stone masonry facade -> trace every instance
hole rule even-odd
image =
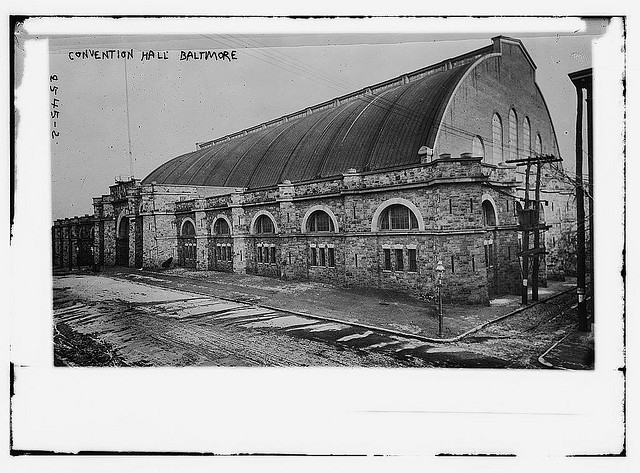
[[[429,298],[435,294],[435,269],[439,261],[445,266],[443,298],[451,301],[484,304],[496,296],[520,291],[522,276],[520,252],[522,236],[518,226],[518,214],[524,200],[525,170],[506,161],[536,155],[559,155],[549,111],[535,82],[535,67],[519,41],[498,36],[488,53],[464,55],[464,61],[476,61],[457,85],[444,110],[433,145],[412,164],[380,170],[346,169],[339,175],[294,183],[287,180],[268,188],[241,188],[147,183],[134,179],[116,182],[108,194],[93,199],[94,215],[56,221],[53,230],[53,267],[70,268],[86,264],[155,268],[179,266],[195,269],[242,273],[295,280],[314,280],[350,287],[371,287]],[[576,224],[571,188],[563,181],[561,168],[544,167],[541,174],[541,218],[548,226],[541,240],[547,251],[540,268],[541,285],[549,278],[563,278],[565,274],[557,247]],[[530,176],[529,198],[533,198],[534,172]]]

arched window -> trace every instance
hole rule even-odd
[[[518,147],[517,124],[517,116],[515,110],[511,109],[509,113],[509,139],[508,143],[509,147],[509,159],[518,159]]]
[[[181,236],[186,237],[191,237],[195,236],[195,228],[193,224],[190,220],[186,220],[182,225]]]
[[[485,226],[496,226],[496,217],[495,210],[492,203],[486,199],[482,204],[483,216],[483,222]]]
[[[484,158],[485,154],[484,145],[482,140],[479,136],[475,136],[473,139],[472,148],[472,155],[475,157],[480,157]]]
[[[535,147],[535,151],[536,155],[541,155],[542,153],[542,142],[539,132],[536,136]]]
[[[331,218],[327,212],[320,210],[315,210],[309,217],[307,224],[307,232],[334,232],[335,230],[333,222]]]
[[[413,212],[407,207],[400,204],[395,204],[386,208],[381,214],[379,222],[379,228],[382,230],[416,230],[419,228],[417,219]]]
[[[255,223],[255,234],[264,234],[275,233],[275,227],[273,222],[268,215],[260,215]]]
[[[225,219],[223,218],[218,218],[214,224],[214,234],[219,235],[226,235],[230,234],[230,230],[229,225]]]
[[[492,121],[492,139],[493,143],[492,164],[497,164],[503,161],[503,133],[502,122],[500,116],[496,113],[494,113]]]
[[[529,118],[525,116],[523,123],[523,143],[524,151],[527,157],[531,156],[531,128]]]

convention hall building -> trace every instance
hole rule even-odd
[[[317,280],[345,286],[375,287],[420,296],[434,293],[435,267],[440,260],[445,268],[445,299],[480,304],[502,294],[519,292],[521,283],[521,234],[518,230],[518,212],[523,206],[525,172],[507,161],[538,155],[560,156],[550,113],[535,79],[536,67],[520,40],[499,36],[485,47],[235,133],[197,145],[197,149],[166,162],[143,179],[118,180],[108,194],[93,199],[94,215],[58,220],[53,227],[53,267],[74,267],[85,264],[150,268],[175,267],[241,273],[296,280]],[[550,166],[543,168],[540,212],[546,226],[542,244],[547,246],[539,278],[563,277],[562,261],[553,254],[564,232],[576,221],[571,192]]]

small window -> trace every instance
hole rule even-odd
[[[396,264],[396,270],[399,271],[403,271],[404,269],[403,250],[401,249],[397,249],[395,250]]]
[[[391,270],[391,253],[390,249],[385,249],[383,250],[384,254],[384,269],[387,270]]]
[[[317,248],[313,247],[311,249],[311,266],[317,266]]]
[[[269,263],[269,247],[266,246],[264,247],[263,248],[264,253],[263,258],[263,262],[265,263]]]
[[[328,266],[331,267],[335,267],[335,253],[334,248],[331,247],[327,249],[328,255]]]
[[[312,213],[308,219],[307,228],[308,232],[334,232],[335,230],[333,222],[328,213],[321,210],[317,210]]]
[[[394,204],[386,208],[382,213],[380,219],[380,230],[414,230],[418,229],[418,224],[417,219],[413,212],[406,206],[398,204]]]
[[[258,216],[255,226],[255,233],[260,234],[265,234],[274,233],[274,226],[273,222],[269,216],[265,215]]]
[[[257,251],[258,261],[260,263],[262,263],[263,262],[263,258],[262,247],[258,247]]]
[[[496,217],[494,207],[490,201],[485,200],[482,205],[483,213],[483,221],[485,226],[496,226]]]
[[[214,234],[219,235],[226,235],[230,234],[230,229],[228,224],[225,219],[220,218],[215,222],[214,227]]]
[[[408,251],[409,265],[409,271],[412,272],[416,272],[417,270],[417,250],[415,249],[409,249]]]
[[[323,248],[319,248],[319,266],[326,266],[326,261],[325,248],[321,247]]]
[[[485,263],[488,268],[493,267],[494,265],[493,244],[491,243],[487,243],[489,244],[485,244]]]
[[[276,263],[276,249],[275,247],[271,247],[270,250],[270,263]]]

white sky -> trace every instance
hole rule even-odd
[[[350,34],[249,34],[154,36],[60,36],[50,39],[50,72],[58,76],[59,119],[55,127],[61,134],[52,144],[52,206],[54,219],[93,212],[91,197],[106,194],[115,177],[129,175],[129,166],[125,87],[124,60],[69,60],[69,51],[135,48],[133,60],[127,62],[131,143],[134,177],[143,178],[158,166],[176,156],[194,150],[196,142],[211,140],[358,89],[490,44],[492,35],[503,34],[521,39],[538,67],[537,79],[551,112],[565,166],[571,168],[574,161],[575,91],[566,74],[591,66],[591,41],[603,30],[601,22],[593,22],[588,30],[577,34],[548,32],[535,34],[510,30],[511,24],[492,32],[457,34],[388,33]],[[179,61],[180,50],[226,50],[236,49],[238,60],[230,63],[221,61]],[[140,50],[168,51],[168,60],[140,61]],[[468,19],[471,28],[475,20]]]

